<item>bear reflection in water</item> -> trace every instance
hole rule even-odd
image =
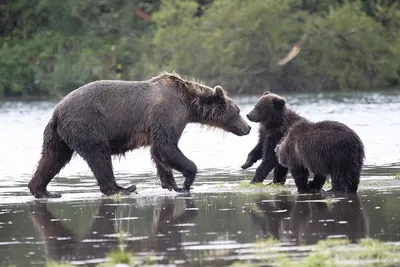
[[[122,206],[109,199],[100,201],[98,211],[87,234],[83,238],[79,238],[77,233],[69,228],[49,210],[47,203],[38,203],[30,205],[30,216],[36,229],[44,242],[45,246],[47,261],[87,261],[91,259],[103,259],[112,250],[118,248],[119,244],[117,226],[123,222],[116,219],[117,209]],[[148,238],[137,240],[127,239],[125,242],[127,251],[138,253],[143,252],[147,253],[152,252],[158,256],[168,254],[157,262],[161,264],[167,264],[172,260],[182,260],[187,261],[186,256],[182,249],[182,235],[197,218],[198,212],[192,199],[182,199],[178,200],[171,198],[162,198],[161,206],[154,208],[154,218],[152,227],[149,231]],[[177,204],[181,203],[186,207],[182,213],[177,214]],[[128,221],[131,228],[138,221]],[[98,263],[88,263],[84,266],[96,266]],[[141,233],[140,236],[146,236],[146,233]]]
[[[366,229],[367,223],[363,211],[360,200],[357,194],[347,194],[345,198],[336,199],[339,201],[330,201],[321,195],[277,196],[274,201],[267,201],[260,198],[257,204],[258,211],[253,209],[248,213],[255,225],[259,227],[264,238],[272,237],[281,241],[293,242],[297,245],[309,245],[318,243],[318,241],[334,235],[347,237],[351,243],[366,237]]]

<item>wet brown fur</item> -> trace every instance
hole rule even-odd
[[[365,155],[363,143],[359,137],[354,131],[344,124],[336,121],[323,121],[314,123],[306,120],[301,120],[292,126],[289,131],[276,148],[279,163],[289,168],[300,192],[307,192],[311,189],[320,190],[326,179],[311,182],[307,186],[308,174],[310,172],[322,177],[330,176],[332,181],[332,189],[329,191],[338,192],[356,192],[358,188],[362,166]]]
[[[37,198],[48,197],[60,197],[60,194],[52,194],[46,190],[48,184],[71,159],[73,152],[77,153],[87,162],[99,184],[101,192],[107,195],[118,193],[124,193],[128,194],[136,189],[134,185],[126,189],[121,187],[116,182],[113,172],[111,155],[123,155],[128,151],[142,147],[151,146],[151,155],[156,167],[163,188],[180,192],[188,192],[198,171],[196,165],[182,153],[178,147],[179,140],[184,129],[188,123],[198,123],[222,129],[240,136],[249,133],[250,127],[240,115],[240,109],[226,94],[225,90],[218,86],[212,88],[196,82],[183,79],[176,73],[162,73],[157,76],[145,81],[97,81],[84,85],[65,96],[54,108],[53,115],[45,129],[43,139],[42,156],[35,172],[28,186],[32,194]],[[182,173],[185,178],[183,189],[178,187],[173,176],[172,168]]]
[[[257,144],[249,153],[246,161],[242,166],[243,169],[247,169],[260,159],[262,160],[256,171],[251,183],[259,183],[263,182],[269,173],[274,170],[272,183],[277,184],[285,184],[288,169],[280,164],[277,159],[275,151],[276,146],[287,132],[292,125],[299,120],[305,119],[294,112],[287,107],[283,98],[268,91],[267,90],[259,99],[252,110],[247,115],[248,119],[259,124],[259,138]]]

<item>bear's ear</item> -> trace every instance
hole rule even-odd
[[[270,93],[270,91],[266,91],[262,94],[265,95],[271,94]]]
[[[218,85],[214,87],[214,90],[217,97],[224,98],[226,96],[226,92],[225,91],[221,86]]]
[[[281,98],[274,98],[272,101],[274,108],[278,110],[282,110],[284,108],[286,101],[285,103],[285,99]]]

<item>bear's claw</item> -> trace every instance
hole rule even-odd
[[[248,161],[246,161],[241,167],[242,169],[246,169],[252,166],[254,164]]]
[[[46,190],[47,191],[39,192],[38,192],[35,194],[34,195],[35,198],[61,198],[62,195],[59,193],[50,193],[50,192]]]
[[[194,189],[191,187],[189,188],[174,188],[174,191],[178,193],[189,193],[191,189]]]
[[[116,187],[118,188],[114,188],[100,189],[100,190],[104,195],[109,196],[117,194],[125,195],[129,195],[137,190],[135,185],[132,185],[126,188],[124,188],[120,186]]]
[[[134,192],[136,191],[136,186],[134,185],[132,185],[126,188],[123,188],[121,192],[119,192],[123,195],[129,195]]]

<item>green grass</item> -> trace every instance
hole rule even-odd
[[[400,172],[395,175],[395,179],[396,179],[400,180]]]
[[[246,180],[241,182],[240,181],[239,187],[244,188],[264,188],[267,186],[262,183],[258,183],[250,184],[250,181]]]
[[[275,257],[271,259],[267,259],[269,265],[283,267],[330,267],[353,266],[361,265],[370,267],[375,266],[392,266],[400,263],[400,245],[394,245],[371,239],[363,239],[357,244],[350,244],[349,240],[345,239],[341,239],[331,238],[332,239],[320,240],[316,246],[310,246],[310,253],[305,257],[299,260],[292,260],[289,254],[281,252]],[[256,242],[256,247],[267,249],[276,245],[278,241],[273,239],[266,239],[268,240]],[[244,266],[259,266],[259,264],[255,263],[253,264],[244,264]],[[241,266],[239,261],[229,266],[237,266]],[[267,252],[263,251],[261,253],[265,254]]]
[[[134,262],[134,258],[132,254],[131,253],[124,250],[113,250],[115,251],[111,251],[107,256],[108,261],[97,266],[100,267],[113,267],[117,264],[126,264],[130,266],[135,266]]]
[[[330,189],[332,186],[331,179],[326,179],[325,184],[324,182],[323,188]]]
[[[272,247],[276,246],[279,242],[280,241],[274,238],[267,238],[269,239],[264,239],[256,241],[255,246],[257,248],[263,249]]]
[[[61,262],[57,262],[53,261],[54,262],[50,262],[46,264],[46,267],[74,267],[75,265],[70,264]]]
[[[216,183],[215,188],[225,188],[225,184],[221,183],[222,184],[217,184]]]
[[[268,184],[260,183],[250,184],[250,182],[246,180],[247,181],[244,181],[240,182],[239,187],[245,189],[263,189],[263,192],[274,193],[280,193],[289,192],[288,188],[286,185],[274,184]]]

